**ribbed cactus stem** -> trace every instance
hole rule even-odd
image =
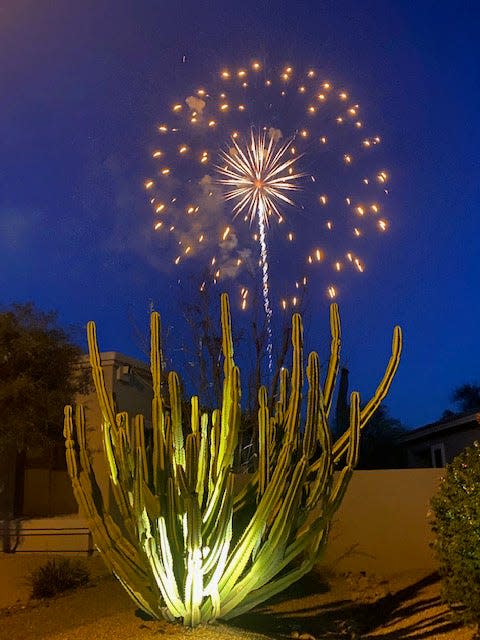
[[[334,303],[330,307],[331,350],[329,362],[323,390],[324,402],[324,408],[326,416],[329,416],[333,395],[338,373],[340,358],[340,321],[338,305]]]
[[[395,326],[392,341],[392,353],[386,368],[385,373],[373,396],[361,411],[360,420],[360,429],[364,428],[387,394],[392,382],[400,361],[400,357],[402,349],[402,334],[400,326]],[[347,430],[339,439],[335,444],[334,451],[335,461],[339,461],[344,454],[348,446],[348,440],[349,436]]]
[[[164,378],[160,340],[160,316],[151,313],[152,430],[147,429],[142,414],[131,418],[125,413],[115,413],[113,398],[106,387],[94,322],[87,325],[92,374],[101,410],[104,453],[115,505],[106,505],[90,465],[84,410],[77,407],[74,431],[71,407],[65,408],[64,427],[67,464],[75,496],[107,566],[116,575],[137,606],[149,614],[194,627],[217,618],[230,618],[245,612],[284,589],[310,571],[325,549],[332,517],[341,502],[358,459],[361,431],[388,391],[399,362],[402,344],[401,329],[395,327],[391,357],[383,378],[371,400],[362,409],[358,392],[351,393],[349,426],[337,442],[333,443],[328,420],[340,362],[340,322],[337,305],[330,307],[331,346],[330,357],[322,384],[319,359],[315,352],[309,354],[306,369],[306,408],[302,411],[304,375],[302,318],[296,313],[292,319],[292,374],[280,371],[278,396],[269,399],[265,387],[258,389],[258,434],[257,469],[238,479],[238,490],[232,470],[241,419],[241,396],[240,373],[234,358],[229,300],[225,294],[221,298],[222,345],[224,378],[221,407],[203,412],[200,398],[192,396],[189,410],[182,411],[182,390],[179,376],[172,371]]]

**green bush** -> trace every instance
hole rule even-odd
[[[86,585],[89,581],[90,577],[89,571],[85,563],[79,560],[72,560],[66,558],[62,559],[54,559],[49,561],[32,572],[29,579],[32,589],[32,597],[37,599],[44,598],[49,598],[71,589]]]
[[[431,503],[434,516],[433,527],[436,537],[433,545],[439,562],[439,571],[443,579],[443,596],[455,613],[466,624],[480,623],[480,442],[475,442],[473,446],[467,448],[448,465],[440,488]]]

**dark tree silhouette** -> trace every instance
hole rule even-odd
[[[78,367],[78,358],[83,352],[75,345],[66,331],[58,326],[56,313],[39,311],[32,303],[24,304],[13,304],[0,312],[0,453],[6,463],[0,467],[0,476],[7,473],[8,462],[16,461],[15,469],[16,512],[20,510],[23,496],[23,474],[27,451],[34,449],[53,451],[55,443],[63,443],[63,407],[74,400],[75,395],[88,389],[88,371]],[[0,483],[6,485],[6,478],[0,477]]]
[[[456,404],[461,413],[473,413],[480,410],[480,385],[470,383],[466,383],[454,389],[451,398],[453,403]]]
[[[406,450],[400,439],[407,431],[400,421],[390,416],[387,407],[382,404],[377,411],[362,431],[359,462],[356,469],[382,469],[405,468],[407,465],[407,455]]]
[[[446,409],[442,414],[440,418],[441,421],[445,421],[452,420],[464,414],[472,414],[480,411],[480,385],[473,383],[466,383],[455,388],[451,395],[451,402],[456,405],[456,410]]]

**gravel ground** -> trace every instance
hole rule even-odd
[[[163,622],[145,620],[138,616],[132,603],[116,580],[105,574],[97,557],[91,562],[93,576],[92,585],[48,601],[27,601],[28,590],[25,581],[9,579],[10,588],[5,585],[5,562],[0,560],[0,640],[140,640],[156,638],[160,636],[182,640],[210,640],[222,638],[236,640],[260,640],[265,638],[334,639],[354,640],[374,638],[386,640],[415,639],[472,640],[475,631],[460,626],[451,620],[447,609],[440,601],[440,584],[437,577],[420,572],[411,572],[395,576],[387,580],[360,574],[352,575],[330,576],[327,580],[316,574],[311,575],[264,606],[234,620],[228,625],[219,624],[201,627],[193,631]],[[18,597],[16,602],[6,597],[11,588]]]
[[[262,635],[222,625],[212,625],[201,627],[194,632],[179,625],[171,625],[165,622],[144,620],[136,612],[135,607],[116,580],[109,577],[98,579],[90,586],[48,601],[31,601],[26,606],[20,603],[0,611],[0,639],[5,640],[132,640],[157,639],[161,636],[181,640],[211,640],[222,638],[236,640],[262,640]]]

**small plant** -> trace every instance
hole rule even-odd
[[[457,618],[468,624],[478,624],[480,620],[480,442],[475,442],[473,446],[467,448],[448,465],[440,489],[431,502],[434,518],[432,527],[437,537],[433,544],[439,563],[439,571],[443,579],[443,597],[452,608]]]
[[[90,577],[89,571],[84,562],[77,560],[72,560],[67,558],[50,560],[32,572],[29,579],[32,589],[32,597],[36,599],[46,598],[50,598],[60,593],[88,584]]]

